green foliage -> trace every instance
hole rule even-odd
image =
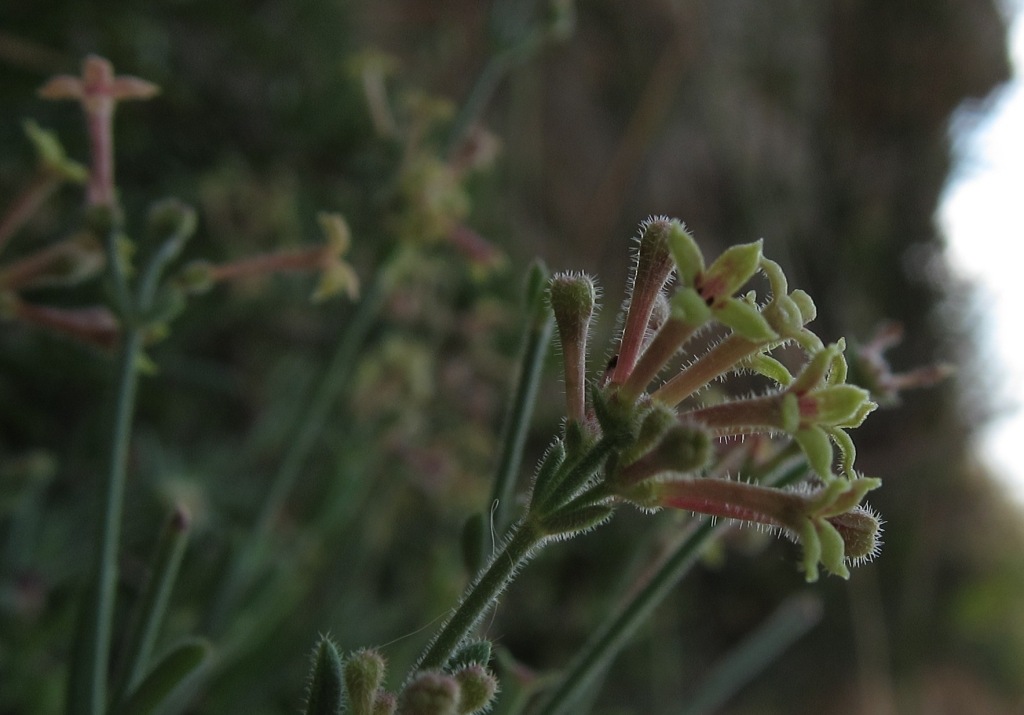
[[[1013,619],[1019,530],[994,517],[996,498],[965,470],[966,420],[946,389],[905,397],[899,417],[873,413],[854,443],[844,430],[861,422],[868,402],[893,403],[907,383],[889,371],[877,344],[847,352],[854,389],[823,376],[805,391],[795,351],[751,352],[784,336],[815,353],[807,322],[819,336],[867,335],[882,314],[907,324],[899,364],[929,362],[940,346],[970,344],[966,331],[940,335],[927,318],[936,299],[967,302],[914,268],[937,243],[931,217],[948,168],[947,118],[964,97],[982,97],[1007,71],[990,2],[819,11],[746,2],[729,9],[598,4],[494,2],[491,10],[424,3],[114,3],[104,6],[5,4],[0,23],[0,491],[0,713],[64,711],[69,653],[100,525],[105,477],[123,457],[122,527],[108,541],[117,547],[109,652],[88,680],[111,676],[110,708],[269,713],[296,711],[314,635],[329,627],[346,649],[380,642],[390,662],[408,667],[480,564],[499,551],[531,499],[550,502],[534,538],[600,528],[493,582],[504,605],[454,641],[430,683],[434,710],[518,712],[523,699],[585,683],[572,711],[678,713],[712,659],[721,663],[800,583],[759,533],[728,533],[703,524],[682,544],[684,514],[610,515],[615,499],[591,490],[608,475],[706,460],[652,453],[665,433],[661,412],[634,412],[599,391],[611,321],[588,317],[590,363],[568,409],[576,421],[549,447],[562,415],[560,380],[546,353],[549,319],[538,267],[522,304],[522,267],[537,253],[557,271],[586,269],[615,290],[624,273],[622,239],[648,211],[686,216],[671,246],[689,284],[708,271],[731,295],[678,289],[665,307],[653,296],[630,389],[640,397],[685,340],[717,342],[713,321],[738,333],[716,359],[761,375],[697,393],[708,411],[770,383],[815,398],[822,415],[793,434],[822,479],[855,479],[854,458],[888,480],[871,500],[888,518],[885,558],[853,574],[849,588],[823,583],[823,623],[738,695],[734,674],[710,684],[746,710],[787,712],[855,698],[882,673],[908,708],[958,684],[997,707],[1024,692],[1017,665],[1024,637]],[[71,72],[92,52],[162,87],[160,97],[119,107],[114,122],[117,214],[80,211],[89,145],[77,106],[42,103],[33,94],[52,75]],[[833,571],[873,554],[878,544],[874,511],[817,504],[804,540],[818,540]],[[137,329],[120,362],[139,384],[125,452],[112,457],[117,348]],[[736,290],[753,261],[703,260],[761,235],[760,251],[778,258],[797,289],[779,285],[782,267],[765,261],[750,288],[774,299],[769,308]],[[381,714],[416,708],[399,680],[363,689],[359,707]],[[765,477],[794,454],[765,455],[760,438],[746,438],[753,456],[726,465],[729,473]],[[188,544],[158,527],[179,507],[189,514]],[[618,625],[600,626],[614,601],[633,604]],[[615,439],[604,443],[589,431],[588,406]],[[789,635],[776,633],[757,652],[776,654]],[[469,522],[467,558],[458,554],[459,525]],[[663,340],[643,346],[664,319]],[[526,540],[517,567],[536,554]],[[708,434],[691,430],[698,454]],[[601,646],[573,656],[584,640]]]

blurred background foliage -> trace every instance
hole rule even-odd
[[[192,631],[210,636],[220,652],[192,712],[294,713],[316,633],[329,630],[344,649],[383,643],[397,679],[467,579],[459,557],[459,532],[465,517],[486,507],[500,421],[514,372],[524,266],[537,255],[553,268],[597,273],[606,291],[600,335],[610,341],[627,266],[626,248],[640,218],[662,213],[683,218],[711,256],[727,244],[765,237],[765,250],[818,304],[817,334],[866,341],[883,318],[903,322],[908,338],[891,356],[898,369],[942,359],[962,365],[956,379],[873,416],[857,435],[861,469],[886,480],[871,502],[888,520],[884,555],[845,582],[833,578],[808,588],[794,567],[794,548],[751,532],[732,533],[674,593],[592,696],[594,713],[678,713],[714,664],[793,592],[809,591],[824,602],[822,622],[726,706],[728,713],[1014,713],[1024,699],[1024,568],[1020,516],[969,455],[968,444],[987,411],[972,345],[970,290],[948,271],[933,214],[951,170],[951,120],[977,110],[1009,73],[1004,22],[992,0],[588,1],[577,6],[574,32],[513,63],[481,117],[502,147],[489,170],[459,177],[441,230],[400,181],[409,144],[376,131],[362,86],[370,50],[395,58],[388,85],[395,113],[436,156],[445,156],[444,133],[488,61],[565,3],[267,0],[70,3],[4,2],[0,15],[0,202],[14,196],[34,165],[20,122],[29,117],[58,132],[73,157],[87,156],[79,110],[38,100],[34,91],[54,72],[76,72],[83,56],[95,52],[164,89],[155,101],[123,106],[117,117],[118,182],[131,229],[152,199],[172,194],[198,207],[201,224],[189,255],[219,261],[317,241],[316,211],[341,211],[353,227],[353,262],[366,282],[396,244],[415,246],[400,264],[346,389],[284,509],[270,526],[273,559],[237,599],[225,601],[222,571],[251,530],[268,482],[354,309],[342,299],[311,307],[308,279],[280,277],[224,286],[196,299],[151,354],[160,372],[142,383],[122,559],[122,604],[137,594],[160,522],[173,503],[187,504],[196,524],[164,639]],[[43,478],[3,502],[0,619],[0,712],[58,712],[75,598],[88,559],[109,415],[110,356],[7,322],[0,332],[0,455],[7,466],[32,455]],[[504,671],[505,690],[565,663],[602,613],[681,531],[685,518],[665,513],[651,522],[625,513],[594,535],[548,550],[515,584],[486,630],[521,667]],[[63,235],[80,219],[81,191],[65,188],[9,247],[10,256]],[[553,368],[546,374],[525,464],[531,465],[559,425],[560,387]],[[97,287],[34,293],[40,302],[74,306],[99,300]]]

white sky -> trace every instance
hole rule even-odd
[[[978,443],[980,458],[1007,482],[1016,500],[1024,506],[1024,460],[1020,456],[1024,437],[1024,87],[1019,76],[1024,69],[1024,25],[1021,0],[1016,0],[1012,5],[1014,21],[1010,40],[1015,79],[999,98],[991,114],[964,142],[957,176],[948,188],[938,216],[949,242],[949,259],[957,271],[975,282],[980,290],[977,314],[992,321],[980,331],[982,356],[990,359],[996,370],[985,378],[985,385],[994,392],[997,415]]]

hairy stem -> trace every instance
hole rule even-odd
[[[447,621],[418,660],[412,671],[436,669],[443,667],[483,617],[495,604],[499,596],[520,568],[544,541],[544,534],[532,520],[526,520],[520,524],[504,547],[469,588],[457,609]]]
[[[505,528],[513,493],[516,477],[520,470],[522,455],[545,356],[550,342],[552,323],[550,312],[544,302],[545,270],[538,265],[531,270],[527,298],[528,320],[523,343],[524,349],[514,395],[503,429],[502,449],[495,477],[491,499],[493,507],[494,523],[499,532]]]

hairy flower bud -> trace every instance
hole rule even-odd
[[[624,468],[616,481],[626,487],[665,473],[684,473],[698,471],[706,466],[712,455],[712,447],[710,433],[704,427],[694,424],[677,424],[665,432],[657,446],[645,455]]]
[[[469,715],[480,712],[489,706],[498,690],[498,682],[494,675],[481,665],[472,665],[455,673],[455,677],[460,686],[461,694],[458,710],[459,715]]]
[[[762,240],[751,243],[733,246],[722,253],[705,272],[698,276],[695,286],[708,304],[713,305],[729,298],[751,278],[757,270],[762,260]]]
[[[562,351],[568,417],[571,421],[580,422],[584,417],[587,339],[596,304],[597,294],[593,280],[583,273],[561,273],[552,277],[549,284],[549,301],[554,314]]]
[[[344,676],[348,697],[348,701],[352,715],[372,715],[376,694],[383,681],[386,669],[384,658],[377,652],[373,650],[361,650],[352,654],[346,661],[344,667]]]
[[[439,672],[428,671],[420,673],[406,686],[399,699],[397,715],[459,715],[458,707],[460,696],[460,685],[454,677]]]

